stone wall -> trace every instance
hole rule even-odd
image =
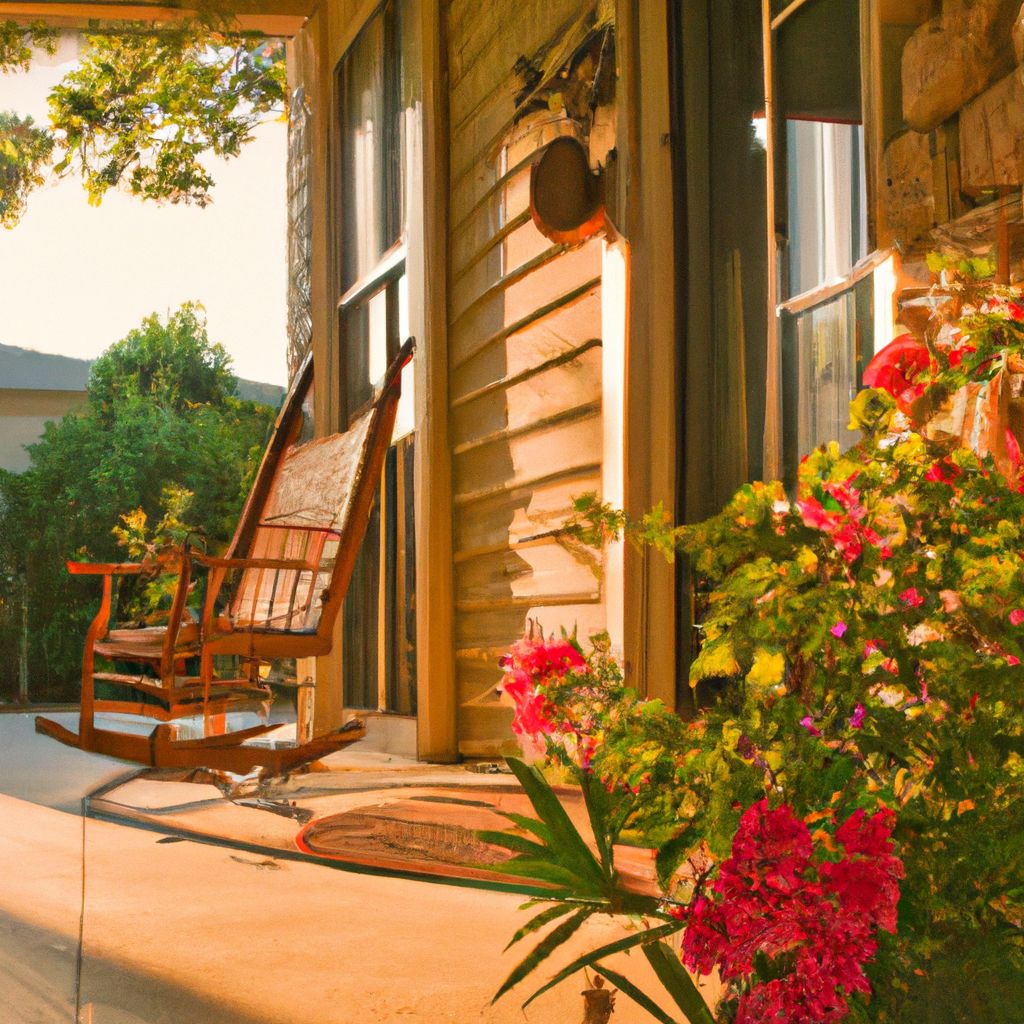
[[[920,25],[907,41],[901,57],[902,114],[906,129],[888,141],[882,159],[882,179],[879,194],[881,241],[895,241],[906,247],[926,239],[933,228],[962,216],[996,189],[1024,185],[1024,7],[1019,0],[943,0],[940,15]]]

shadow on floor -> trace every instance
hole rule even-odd
[[[134,971],[109,960],[89,956],[87,926],[79,1024],[265,1024],[274,1024],[271,1018],[249,1016],[168,982]],[[0,914],[0,1006],[17,1008],[19,1021],[34,1024],[68,1024],[74,1019],[77,943],[66,936],[46,930],[5,914]],[[182,973],[202,970],[201,958],[191,965],[182,965]],[[144,941],[145,925],[140,921],[140,941]]]

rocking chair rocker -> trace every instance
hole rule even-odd
[[[302,443],[303,405],[312,380],[312,362],[306,361],[287,396],[226,555],[212,558],[183,546],[146,563],[66,563],[70,574],[102,576],[102,604],[85,637],[78,733],[42,716],[36,719],[36,730],[68,745],[141,764],[164,768],[204,768],[246,775],[260,767],[264,775],[279,775],[348,745],[364,735],[362,723],[355,718],[336,731],[307,740],[271,744],[261,738],[281,726],[270,724],[223,732],[226,712],[269,707],[270,691],[261,680],[259,668],[274,659],[323,655],[331,650],[334,625],[345,596],[368,521],[394,427],[400,393],[401,371],[412,357],[414,342],[409,338],[389,366],[377,397],[345,432]],[[110,628],[114,576],[175,572],[178,578],[166,626]],[[161,721],[148,733],[99,728],[94,715],[113,712]],[[186,608],[195,564],[208,571],[202,619],[197,624]],[[218,678],[213,656],[232,655],[247,668],[242,678]],[[139,675],[95,670],[96,657],[139,666]],[[203,736],[185,739],[173,721],[203,717]],[[184,675],[187,660],[199,658],[199,677]],[[117,700],[97,692],[97,683],[118,696]]]

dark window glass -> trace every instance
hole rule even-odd
[[[340,165],[341,185],[341,293],[371,273],[385,252],[400,238],[402,222],[401,46],[396,3],[390,0],[368,22],[344,57],[339,68]]]

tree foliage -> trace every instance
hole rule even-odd
[[[237,389],[236,379],[230,370],[231,358],[221,344],[209,342],[206,334],[202,306],[187,303],[164,322],[155,314],[146,318],[141,325],[109,348],[93,363],[90,373],[89,390],[92,401],[108,415],[133,396],[146,397],[177,412],[183,412],[189,405],[202,404],[222,405],[227,398],[235,397]]]
[[[27,195],[35,188],[42,184],[45,178],[43,170],[51,155],[55,143],[47,130],[36,125],[31,117],[20,118],[15,114],[0,112],[0,224],[7,228],[15,226],[19,221],[25,209]]]
[[[83,582],[67,577],[64,560],[81,556],[102,560],[124,559],[114,528],[125,529],[124,516],[139,509],[156,524],[167,520],[167,493],[191,492],[188,520],[214,550],[229,540],[272,418],[271,409],[237,399],[229,359],[218,345],[210,344],[199,307],[187,305],[164,321],[154,316],[106,352],[96,363],[84,412],[47,425],[43,438],[30,448],[31,466],[23,475],[0,475],[0,585],[10,591],[23,573],[29,584],[30,656],[33,698],[74,698],[84,630],[95,609],[95,596]]]
[[[283,44],[256,36],[218,31],[207,22],[198,20],[158,29],[123,26],[88,35],[86,56],[51,93],[49,101],[52,124],[63,155],[55,170],[78,169],[92,203],[98,203],[109,189],[124,185],[131,194],[147,199],[207,205],[213,180],[201,159],[207,152],[223,157],[237,156],[259,122],[283,107],[286,88]]]
[[[207,3],[195,17],[167,24],[101,23],[85,37],[86,49],[80,62],[49,95],[50,126],[46,129],[12,113],[0,114],[0,224],[13,228],[24,211],[26,195],[44,181],[44,168],[53,158],[55,174],[80,174],[90,203],[97,205],[111,188],[122,188],[141,199],[207,206],[214,182],[205,158],[210,154],[224,158],[237,157],[259,123],[282,112],[286,101],[285,48],[281,41],[237,29],[231,15]],[[0,22],[0,71],[27,71],[34,46],[54,53],[56,33],[42,24],[21,25]]]
[[[44,22],[33,22],[27,25],[23,25],[11,20],[0,22],[0,73],[27,70],[30,65],[33,48],[40,48],[52,55],[56,50],[56,31],[50,28]]]

